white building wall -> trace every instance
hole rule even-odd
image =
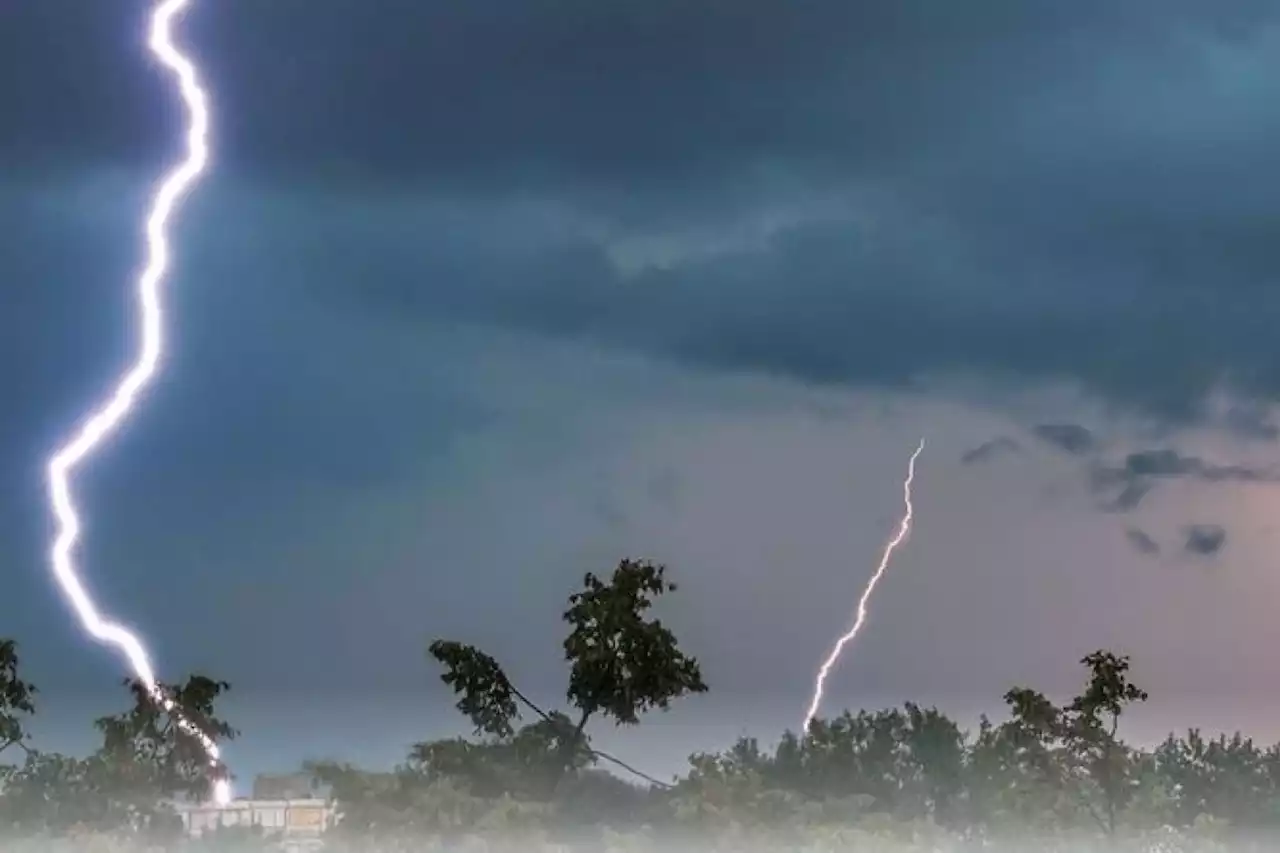
[[[335,806],[324,798],[267,800],[241,799],[225,804],[179,804],[177,809],[188,835],[198,836],[221,827],[259,827],[269,835],[280,835],[285,841],[316,838],[333,824],[335,817]]]

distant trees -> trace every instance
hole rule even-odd
[[[573,715],[533,708],[538,720],[517,729],[515,712],[530,706],[493,658],[459,644],[436,643],[432,647],[447,664],[446,677],[482,738],[418,744],[396,774],[364,774],[347,767],[348,783],[334,787],[354,836],[362,839],[398,837],[404,850],[427,839],[452,844],[477,834],[514,831],[531,846],[566,827],[594,826],[595,839],[616,851],[651,847],[668,827],[699,835],[706,850],[730,850],[754,842],[810,851],[873,848],[921,853],[972,843],[977,850],[1024,850],[1030,836],[1040,851],[1123,850],[1221,850],[1228,839],[1234,851],[1273,849],[1280,829],[1280,746],[1261,748],[1241,735],[1208,740],[1193,730],[1147,751],[1124,743],[1118,733],[1121,717],[1148,694],[1131,680],[1129,658],[1101,649],[1081,659],[1087,677],[1079,694],[1060,706],[1034,687],[1015,686],[1003,696],[1009,715],[1001,723],[984,718],[968,733],[940,710],[907,703],[900,708],[850,712],[815,721],[806,737],[787,731],[770,750],[745,737],[725,750],[691,755],[688,770],[674,785],[641,789],[589,767],[594,757],[584,736],[571,753],[561,747],[577,731],[582,709],[567,691]],[[596,641],[565,646],[596,655]],[[608,689],[626,695],[617,676]],[[1245,840],[1265,838],[1264,846],[1246,847]],[[610,586],[588,580],[587,590]]]
[[[1262,747],[1240,734],[1207,738],[1194,729],[1144,750],[1119,739],[1121,717],[1149,696],[1131,680],[1129,658],[1101,649],[1081,659],[1086,677],[1078,695],[1060,705],[1034,687],[1016,686],[1005,693],[1006,719],[984,719],[969,733],[941,711],[908,702],[899,708],[851,711],[814,721],[807,736],[785,731],[773,747],[745,737],[724,750],[691,755],[688,770],[670,786],[593,748],[587,731],[594,720],[636,726],[647,712],[707,689],[698,662],[681,650],[674,634],[649,612],[655,600],[673,589],[660,565],[624,559],[607,579],[588,574],[562,614],[568,629],[562,648],[570,669],[561,708],[542,708],[521,691],[494,656],[458,641],[438,639],[427,648],[477,735],[415,744],[399,767],[382,773],[334,763],[310,765],[338,801],[341,820],[330,842],[383,851],[465,847],[478,837],[517,837],[522,850],[584,838],[594,850],[649,850],[671,829],[698,836],[708,852],[764,843],[808,852],[865,849],[919,853],[944,849],[1024,850],[1030,836],[1041,853],[1095,849],[1152,851],[1273,849],[1280,834],[1280,746]],[[25,728],[36,709],[36,688],[21,678],[16,644],[0,639],[0,762],[0,834],[37,836],[46,852],[52,839],[114,838],[130,844],[180,844],[169,798],[207,795],[214,778],[200,747],[135,681],[125,681],[132,703],[121,713],[97,720],[103,745],[86,758],[34,750]],[[182,713],[222,743],[237,735],[216,710],[228,684],[197,675],[163,689]],[[205,849],[261,849],[261,833],[222,832],[198,842]],[[623,778],[596,766],[601,759],[631,771]]]

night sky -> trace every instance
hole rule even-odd
[[[1271,418],[1280,373],[1280,11],[1273,2],[1176,0],[866,0],[195,0],[177,35],[197,59],[214,101],[213,168],[177,214],[167,301],[170,353],[136,416],[77,480],[86,526],[81,565],[106,609],[144,630],[166,678],[199,669],[234,683],[229,712],[245,737],[229,756],[241,776],[322,756],[390,762],[410,741],[464,731],[423,650],[435,635],[479,643],[534,694],[553,701],[561,678],[558,613],[580,576],[631,555],[665,561],[683,587],[662,611],[703,664],[713,692],[639,733],[599,732],[603,742],[674,772],[683,753],[798,724],[812,677],[897,521],[905,460],[923,433],[916,532],[876,596],[867,630],[832,680],[833,707],[922,699],[968,714],[1019,681],[1054,691],[1075,688],[1079,657],[1102,645],[1133,654],[1150,726],[1248,727],[1267,737],[1280,705],[1277,430]],[[0,636],[15,636],[46,699],[43,744],[86,748],[91,716],[121,706],[121,661],[81,637],[47,575],[43,462],[134,353],[132,279],[143,259],[139,228],[152,182],[181,155],[182,103],[144,46],[147,5],[139,0],[31,0],[0,11],[0,572]]]

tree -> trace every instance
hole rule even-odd
[[[1067,810],[1082,810],[1108,837],[1115,834],[1118,816],[1133,796],[1134,767],[1132,753],[1117,737],[1119,719],[1128,705],[1148,699],[1147,693],[1128,681],[1129,659],[1101,649],[1081,659],[1091,675],[1084,691],[1061,709],[1037,691],[1021,687],[1010,690],[1005,697],[1014,718],[1002,730],[1012,747],[1012,759],[1024,771],[1028,771],[1055,796],[1054,811],[1061,818],[1068,818]]]
[[[23,719],[35,713],[34,699],[37,693],[35,686],[21,678],[19,672],[20,661],[16,642],[11,639],[0,639],[0,755],[15,746],[25,750],[27,735]]]
[[[25,719],[34,713],[36,688],[20,677],[17,644],[11,640],[0,640],[0,754],[15,746],[26,752],[23,764],[0,767],[0,818],[10,829],[40,834],[133,832],[141,829],[151,834],[176,831],[176,817],[164,802],[178,796],[206,798],[222,768],[211,767],[200,741],[177,724],[180,718],[189,721],[217,742],[233,739],[238,733],[215,715],[214,702],[230,685],[194,674],[181,686],[159,685],[169,702],[160,708],[140,681],[128,678],[124,683],[133,697],[133,707],[127,712],[95,721],[104,741],[97,753],[84,758],[39,751],[28,746]]]
[[[1275,747],[1264,750],[1239,732],[1231,736],[1220,734],[1214,739],[1205,738],[1198,729],[1191,729],[1182,739],[1171,735],[1155,749],[1152,755],[1156,775],[1170,794],[1166,818],[1169,822],[1182,827],[1191,826],[1204,815],[1227,820],[1235,827],[1252,831],[1274,830],[1280,817],[1276,772],[1280,758],[1280,750]]]
[[[902,732],[908,766],[916,796],[923,804],[923,813],[943,824],[951,824],[956,818],[957,801],[963,793],[966,746],[964,734],[956,723],[936,708],[923,708],[909,701],[904,706],[905,726]]]
[[[804,737],[786,731],[772,755],[765,753],[754,738],[743,737],[727,751],[715,755],[698,754],[690,758],[691,772],[681,784],[682,807],[686,814],[698,813],[689,797],[691,791],[721,815],[737,809],[739,822],[767,815],[777,820],[803,819],[818,822],[830,821],[832,814],[881,814],[897,820],[952,821],[964,780],[965,738],[957,725],[939,711],[907,702],[902,709],[844,712],[833,719],[815,719]]]
[[[1067,706],[1063,715],[1069,750],[1090,779],[1094,799],[1100,801],[1100,807],[1091,807],[1090,811],[1108,835],[1115,835],[1117,814],[1129,804],[1134,792],[1131,784],[1133,771],[1130,750],[1116,737],[1120,718],[1127,706],[1148,700],[1148,694],[1129,681],[1130,658],[1099,650],[1083,658],[1081,663],[1089,669],[1090,679],[1084,691]]]
[[[103,745],[95,756],[112,797],[122,802],[143,821],[151,821],[164,811],[157,803],[176,797],[207,800],[223,769],[211,766],[201,741],[178,722],[184,719],[217,743],[233,740],[239,733],[216,715],[215,702],[231,686],[227,683],[196,674],[180,685],[159,684],[159,689],[168,700],[167,708],[159,706],[141,681],[127,678],[123,683],[133,698],[133,708],[123,713],[98,719],[94,725],[103,733]]]
[[[31,834],[63,834],[75,828],[91,827],[96,830],[121,825],[120,816],[111,814],[111,804],[102,794],[99,787],[100,779],[93,761],[58,754],[30,751],[22,765],[12,769],[5,780],[4,796],[0,798],[0,818],[10,829]]]
[[[522,727],[506,738],[490,736],[478,742],[457,738],[416,744],[411,751],[408,766],[430,781],[449,779],[476,796],[497,797],[506,794],[528,799],[538,797],[553,789],[560,773],[560,763],[565,756],[561,745],[573,728],[569,718],[558,712],[550,712],[547,717]],[[593,763],[592,753],[585,743],[579,743],[569,759],[568,771],[576,773]]]
[[[608,755],[590,749],[584,732],[590,720],[597,717],[612,719],[618,725],[635,725],[647,710],[666,710],[676,698],[706,691],[698,662],[680,651],[674,634],[657,619],[645,617],[656,598],[677,588],[665,578],[665,567],[648,562],[623,559],[607,583],[589,572],[585,577],[582,591],[571,594],[563,619],[572,629],[562,644],[570,672],[566,696],[575,718],[559,712],[548,714],[517,689],[494,658],[470,645],[438,639],[430,644],[428,653],[446,668],[440,678],[460,696],[456,707],[472,721],[477,733],[504,740],[514,736],[521,704],[536,714],[547,727],[537,732],[547,750],[547,792],[554,791],[565,777],[582,765],[583,756],[603,757],[637,773]]]

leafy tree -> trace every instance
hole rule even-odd
[[[896,820],[952,821],[956,802],[962,792],[965,751],[964,735],[950,718],[935,710],[908,703],[902,708],[872,712],[844,713],[830,720],[814,720],[805,738],[786,731],[772,756],[764,752],[754,738],[742,738],[727,752],[692,756],[690,773],[678,788],[681,812],[702,820],[720,820],[736,809],[750,812],[734,819],[822,823],[881,814]]]
[[[35,686],[21,678],[19,672],[20,661],[16,641],[9,639],[0,639],[0,755],[15,746],[25,750],[27,735],[23,720],[35,712],[35,697],[37,693]]]
[[[201,741],[182,726],[180,720],[187,721],[216,742],[231,741],[239,733],[216,714],[215,702],[231,685],[200,675],[192,675],[181,685],[160,684],[159,689],[168,700],[167,707],[159,706],[142,683],[134,678],[123,682],[133,698],[133,706],[127,712],[98,719],[95,724],[103,736],[103,744],[96,756],[113,797],[127,804],[138,816],[149,820],[162,812],[155,803],[177,797],[205,800],[211,795],[213,785],[223,771],[221,767],[211,767]]]
[[[546,766],[546,793],[554,792],[566,776],[582,766],[584,757],[602,757],[637,772],[608,755],[591,749],[584,730],[593,717],[610,718],[618,725],[637,725],[642,714],[653,709],[666,710],[675,698],[707,691],[697,660],[680,651],[674,634],[657,619],[645,617],[656,598],[677,588],[665,579],[665,567],[645,561],[622,560],[607,583],[589,572],[585,577],[582,591],[572,594],[563,618],[571,629],[562,646],[570,671],[566,697],[575,714],[547,713],[518,690],[495,659],[475,647],[439,639],[430,644],[428,653],[446,668],[440,678],[460,696],[456,707],[471,719],[477,733],[504,740],[513,737],[521,705],[534,712],[546,726],[529,734],[539,739]]]
[[[1119,719],[1129,705],[1148,700],[1148,694],[1129,681],[1130,662],[1128,656],[1118,656],[1102,649],[1084,657],[1081,662],[1089,669],[1090,679],[1083,693],[1076,697],[1064,710],[1065,737],[1072,756],[1087,775],[1093,796],[1084,798],[1090,813],[1110,836],[1115,834],[1117,816],[1128,804],[1134,794],[1132,753],[1117,737]]]
[[[91,828],[97,831],[119,828],[128,824],[128,814],[117,809],[102,789],[103,777],[99,763],[93,759],[79,758],[33,750],[27,754],[24,764],[13,769],[5,781],[4,796],[0,798],[0,818],[11,830],[25,833],[62,834],[73,830]]]
[[[1083,813],[1109,837],[1115,834],[1118,816],[1133,796],[1134,766],[1132,752],[1116,738],[1119,720],[1128,705],[1147,700],[1147,694],[1128,680],[1129,659],[1101,649],[1081,659],[1091,676],[1083,692],[1061,709],[1039,692],[1023,686],[1009,690],[1004,697],[1013,718],[1003,726],[998,737],[988,739],[984,746],[1005,751],[1006,767],[1019,777],[1013,790],[1032,793],[1032,799],[1025,804],[1073,824],[1073,813]]]
[[[672,816],[679,825],[732,831],[746,830],[757,834],[767,826],[777,827],[796,818],[806,795],[793,787],[776,782],[777,758],[764,753],[753,738],[741,738],[732,748],[722,753],[697,753],[689,758],[690,770],[669,795]]]
[[[1239,732],[1229,737],[1222,733],[1214,739],[1205,738],[1198,729],[1190,729],[1185,737],[1177,738],[1172,734],[1154,750],[1151,758],[1159,778],[1169,793],[1165,818],[1174,825],[1188,827],[1204,816],[1224,819],[1237,828],[1250,831],[1276,830],[1280,825],[1280,792],[1277,788],[1277,764],[1280,760],[1280,748],[1263,749]]]
[[[560,762],[565,755],[563,743],[573,730],[570,720],[559,712],[550,712],[547,717],[524,726],[508,737],[489,737],[477,743],[460,738],[416,744],[410,753],[409,766],[430,780],[449,779],[478,796],[497,797],[505,793],[524,798],[537,798],[555,787],[560,771]],[[569,758],[569,770],[575,772],[585,769],[593,760],[593,755],[584,742],[579,742]]]
[[[178,713],[218,740],[230,740],[237,733],[215,715],[214,702],[228,685],[197,675],[181,686],[160,686],[173,703],[173,713],[157,706],[141,683],[131,679],[124,682],[133,697],[133,708],[124,713],[99,719],[96,725],[103,735],[103,746],[91,756],[81,758],[29,750],[24,764],[8,772],[0,802],[0,819],[20,831],[59,835],[89,832],[105,836],[144,833],[155,840],[177,837],[181,825],[167,803],[176,796],[207,798],[215,771],[210,767],[199,741],[176,725]]]
[[[965,736],[956,723],[936,708],[924,708],[909,702],[904,705],[905,726],[901,730],[913,797],[924,806],[916,812],[945,824],[953,823],[957,818],[958,802],[963,793],[966,751]]]
[[[1014,711],[1011,719],[997,725],[984,715],[965,757],[963,811],[966,825],[979,835],[1004,832],[1016,827],[1044,834],[1070,821],[1075,807],[1063,794],[1061,778],[1049,731],[1042,716],[1046,710],[1037,693],[1020,691],[1005,694]]]

